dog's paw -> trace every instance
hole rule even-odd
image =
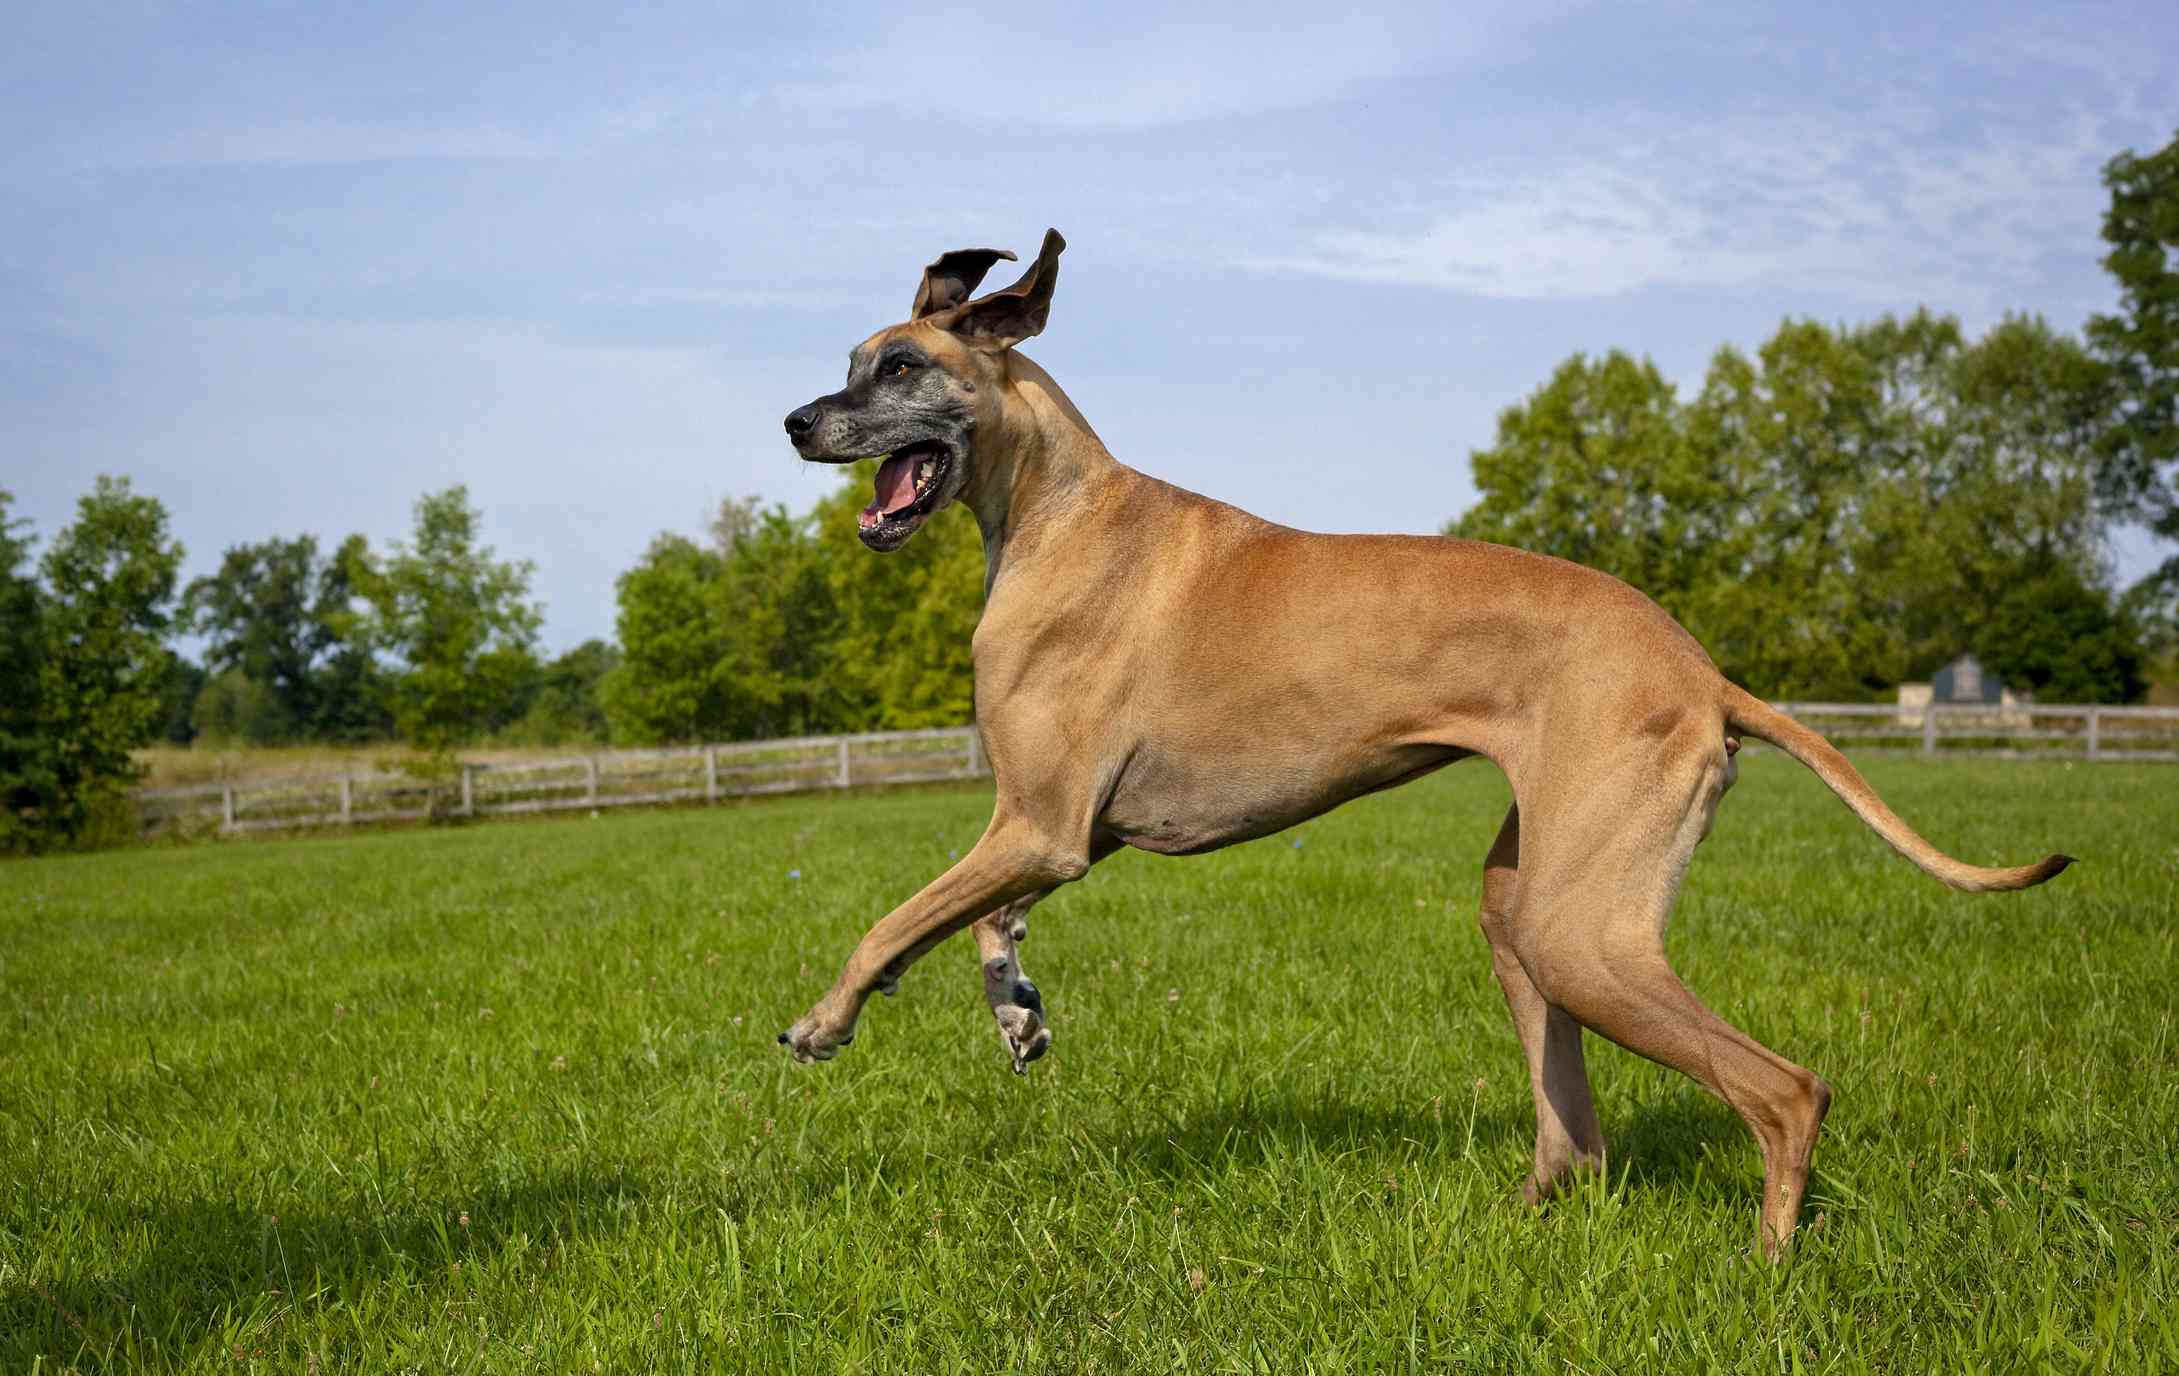
[[[845,1046],[854,1040],[854,1032],[836,1033],[824,1028],[813,1014],[778,1035],[777,1042],[786,1047],[797,1063],[807,1064],[830,1060]]]
[[[994,1004],[993,1011],[1002,1043],[1007,1048],[1015,1074],[1025,1074],[1027,1065],[1041,1058],[1049,1049],[1053,1035],[1045,1021],[1042,1000],[1034,984],[1019,976],[1012,983],[1005,1000]]]

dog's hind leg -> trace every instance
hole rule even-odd
[[[1790,1242],[1806,1187],[1812,1154],[1831,1093],[1821,1078],[1769,1050],[1709,1010],[1681,983],[1666,961],[1664,926],[1694,847],[1706,831],[1726,780],[1722,744],[1714,761],[1705,760],[1674,783],[1668,773],[1565,792],[1570,802],[1545,833],[1547,873],[1525,863],[1517,903],[1515,943],[1521,964],[1548,1002],[1625,1048],[1688,1075],[1734,1109],[1757,1139],[1765,1163],[1765,1185],[1756,1243],[1762,1254],[1775,1260]]]
[[[1526,1057],[1535,1107],[1536,1135],[1533,1170],[1521,1189],[1529,1203],[1541,1203],[1555,1192],[1561,1179],[1573,1168],[1602,1169],[1605,1145],[1594,1109],[1584,1060],[1581,1025],[1563,1010],[1549,1005],[1520,964],[1511,944],[1510,924],[1517,898],[1520,839],[1519,809],[1511,808],[1485,860],[1480,924],[1490,943],[1494,970],[1503,990]]]
[[[1048,1051],[1052,1038],[1039,990],[1022,971],[1019,948],[1027,935],[1026,913],[1053,890],[1046,889],[1022,897],[978,920],[973,926],[984,990],[1001,1038],[1017,1075]],[[1088,857],[1093,865],[1120,848],[1121,843],[1110,836],[1093,836]]]
[[[1053,1035],[1046,1024],[1040,992],[1022,971],[1018,944],[1027,936],[1026,914],[1049,890],[1018,899],[973,924],[981,965],[984,991],[1015,1073],[1021,1074],[1048,1050]]]

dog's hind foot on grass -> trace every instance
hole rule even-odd
[[[979,951],[984,992],[1016,1074],[1024,1074],[1028,1065],[1048,1052],[1052,1037],[1039,991],[1022,971],[1019,947],[1027,935],[1026,912],[1044,895],[1038,892],[1017,900],[979,919],[974,928]]]
[[[1041,997],[1035,985],[1019,973],[1011,960],[995,960],[986,965],[987,993],[1002,1042],[1009,1054],[1015,1074],[1025,1074],[1027,1065],[1043,1056],[1051,1045],[1052,1034],[1045,1022]]]
[[[1588,1151],[1571,1151],[1556,1155],[1548,1164],[1541,1159],[1522,1180],[1513,1193],[1519,1203],[1530,1208],[1541,1208],[1555,1199],[1573,1192],[1589,1177],[1607,1175],[1606,1158],[1601,1150]]]

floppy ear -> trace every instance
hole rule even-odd
[[[927,267],[915,297],[910,319],[916,320],[965,303],[997,260],[1016,260],[1013,251],[984,248],[957,250],[946,253]]]
[[[932,321],[981,349],[1002,350],[1040,333],[1046,324],[1057,277],[1059,256],[1066,242],[1056,229],[1048,229],[1037,257],[1020,279],[1010,286],[964,303]]]

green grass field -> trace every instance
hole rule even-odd
[[[971,788],[55,859],[0,866],[0,1368],[10,1371],[1677,1371],[2179,1370],[2179,951],[2179,769],[1871,760],[1867,772],[1900,811],[1955,854],[1993,863],[2067,849],[2085,862],[2040,891],[1980,898],[1951,894],[1894,857],[1801,769],[1769,753],[1750,759],[1692,873],[1669,941],[1682,975],[1728,1019],[1829,1079],[1837,1093],[1792,1263],[1751,1262],[1760,1163],[1738,1120],[1686,1080],[1591,1041],[1612,1172],[1540,1213],[1510,1202],[1531,1148],[1526,1074],[1473,918],[1480,860],[1505,804],[1500,777],[1475,763],[1254,845],[1187,861],[1123,853],[1034,913],[1024,959],[1053,1012],[1055,1050],[1024,1079],[1008,1073],[965,937],[932,954],[831,1065],[793,1067],[772,1039],[819,994],[860,932],[979,834],[988,797]]]

